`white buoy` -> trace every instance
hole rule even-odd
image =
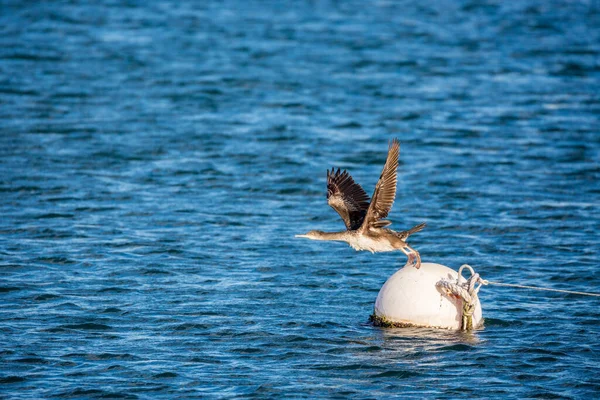
[[[447,295],[444,291],[435,286],[442,279],[457,281],[458,272],[443,265],[432,263],[422,263],[419,270],[409,264],[392,275],[384,284],[377,297],[374,310],[374,319],[391,325],[444,328],[449,329],[461,329],[463,300]],[[473,328],[481,325],[483,321],[481,304],[477,298],[473,315]]]

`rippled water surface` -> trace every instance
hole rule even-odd
[[[600,291],[600,123],[600,4],[595,1],[391,1],[341,1],[255,2],[229,0],[142,2],[1,2],[0,24],[0,396],[8,398],[183,398],[187,397],[424,398],[592,398],[600,395],[600,301],[595,298],[494,287],[481,289],[486,327],[470,334],[431,330],[376,328],[367,322],[380,286],[406,259],[401,253],[357,253],[345,245],[292,238],[311,229],[336,230],[344,226],[325,200],[325,171],[332,166],[347,168],[370,194],[380,173],[390,137],[402,140],[398,196],[390,217],[399,230],[425,220],[428,228],[410,238],[425,260],[456,268],[467,262],[489,280],[595,292]]]

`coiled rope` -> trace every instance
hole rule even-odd
[[[473,330],[472,316],[478,301],[478,292],[482,285],[491,285],[529,289],[580,295],[600,297],[600,293],[595,293],[556,289],[525,285],[504,283],[485,280],[480,277],[471,266],[464,264],[459,268],[457,280],[454,282],[449,280],[443,279],[436,283],[437,287],[446,292],[447,295],[452,295],[459,298],[463,301],[461,330]],[[471,273],[470,279],[466,280],[461,274],[466,267]]]
[[[482,285],[487,285],[489,282],[485,280],[481,279],[480,275],[476,273],[472,267],[465,264],[460,267],[456,283],[449,280],[443,279],[436,283],[436,286],[440,289],[445,291],[447,295],[452,295],[463,300],[461,330],[473,330],[473,318],[472,318],[478,299],[478,292]],[[465,268],[470,269],[471,275],[469,279],[465,280],[462,273]]]

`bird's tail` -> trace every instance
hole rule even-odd
[[[421,231],[426,225],[425,223],[420,223],[422,224],[417,225],[409,230],[400,232],[395,232],[395,234],[398,238],[404,242],[406,241],[411,234]]]
[[[425,228],[426,224],[427,223],[423,223],[419,224],[410,229],[411,230],[406,231],[407,234],[410,235],[414,233],[418,232]]]

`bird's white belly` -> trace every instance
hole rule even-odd
[[[372,252],[382,252],[393,251],[395,250],[388,241],[377,241],[365,236],[358,236],[354,242],[349,243],[351,247],[358,251],[364,250]]]

